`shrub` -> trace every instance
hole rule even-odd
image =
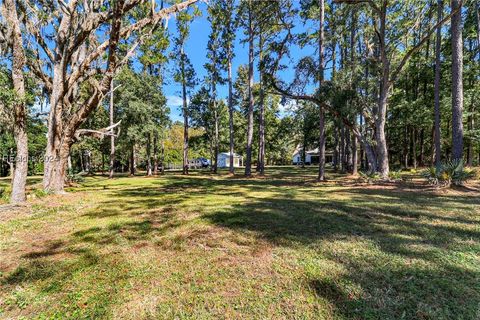
[[[38,188],[40,189],[34,189],[33,193],[35,197],[40,198],[47,196],[49,193],[50,192],[43,190],[45,189]]]
[[[389,174],[389,178],[393,180],[401,180],[402,178],[402,176],[401,171],[390,171]]]
[[[422,176],[426,179],[429,184],[434,185],[439,185],[440,183],[440,171],[435,168],[436,167],[431,167],[427,169],[422,173]]]
[[[378,180],[380,179],[380,175],[378,173],[374,172],[364,172],[360,171],[359,173],[360,179],[361,179],[366,182],[371,183],[374,181]]]
[[[455,160],[451,161],[447,161],[441,164],[438,168],[432,167],[423,172],[423,178],[427,179],[428,183],[434,185],[438,185],[448,187],[452,185],[462,185],[469,180],[471,180],[476,174],[474,170],[464,168],[462,160]]]
[[[68,182],[73,183],[80,183],[84,181],[84,177],[82,175],[73,173],[69,173],[67,177],[68,181]]]
[[[9,202],[10,198],[10,194],[11,192],[10,187],[0,187],[0,201],[5,202]]]

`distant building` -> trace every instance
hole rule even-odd
[[[218,167],[221,168],[229,168],[230,166],[230,152],[224,152],[218,154]],[[233,155],[233,166],[236,167],[241,167],[243,164],[243,157],[235,153]]]
[[[315,164],[319,164],[319,149],[318,148],[311,150],[307,150],[305,154],[305,164],[308,165]],[[302,164],[303,154],[303,148],[299,147],[297,147],[293,154],[292,159],[292,163],[295,165],[300,165]],[[329,163],[333,162],[333,153],[325,151],[325,163]]]

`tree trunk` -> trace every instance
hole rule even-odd
[[[352,175],[357,175],[358,173],[358,158],[357,141],[357,137],[354,135],[352,138]]]
[[[345,127],[342,123],[341,129],[340,146],[341,170],[341,172],[344,173],[346,172],[346,158],[345,135]]]
[[[303,119],[303,137],[302,156],[302,168],[305,168],[306,161],[307,143],[307,133],[306,118],[304,114]]]
[[[101,151],[102,159],[101,170],[102,176],[103,176],[105,172],[104,173],[105,169],[104,171],[105,165],[105,155],[103,151]],[[70,161],[70,157],[69,155],[67,162],[67,170],[68,168],[67,175],[68,175],[69,171],[70,173],[71,165]]]
[[[64,59],[62,50],[57,46],[55,49],[55,59],[53,67],[53,71],[52,92],[50,98],[50,110],[48,122],[47,144],[44,162],[44,169],[43,186],[46,191],[54,193],[64,193],[65,172],[64,159],[61,158],[61,150],[70,148],[71,141],[65,141],[62,136],[64,132],[63,118],[63,109],[62,93],[66,91],[64,89],[66,82],[65,77],[67,65]],[[70,15],[65,15],[62,19],[58,30],[65,31],[70,23]],[[63,33],[61,37],[66,37]],[[70,136],[67,140],[71,140]]]
[[[23,72],[25,64],[25,53],[23,47],[22,36],[16,8],[16,5],[13,0],[5,0],[6,9],[6,21],[11,32],[12,50],[12,78],[14,90],[16,94],[16,100],[14,106],[14,127],[13,132],[16,148],[15,168],[13,174],[12,182],[11,203],[20,203],[26,201],[26,193],[25,193],[28,170],[28,148],[27,125],[27,112],[25,104],[25,82]]]
[[[164,140],[162,137],[161,148],[161,156],[160,163],[161,173],[164,174],[165,172],[165,166],[164,162],[165,158],[165,149]]]
[[[81,172],[84,172],[85,171],[83,155],[83,150],[80,150],[79,153],[79,158],[81,170]]]
[[[383,1],[381,12],[379,33],[378,31],[379,51],[380,57],[382,64],[382,74],[380,82],[380,87],[378,99],[377,109],[375,113],[375,137],[376,147],[377,169],[382,179],[388,179],[389,171],[389,162],[387,142],[385,133],[386,117],[389,92],[391,84],[390,81],[390,62],[387,51],[386,45],[386,31],[387,1]]]
[[[213,171],[214,173],[218,173],[218,164],[219,144],[219,120],[218,113],[215,100],[216,98],[216,93],[214,96],[214,103],[213,101],[214,107],[214,119],[215,123],[214,142],[214,164]]]
[[[423,167],[425,163],[424,159],[425,147],[425,130],[423,127],[420,132],[420,147],[419,162],[419,166],[422,167]]]
[[[260,73],[259,86],[260,84],[259,103],[259,149],[257,169],[260,175],[264,175],[265,167],[265,116],[264,95],[263,80],[262,63],[263,41],[262,35],[260,33],[259,46]]]
[[[471,167],[473,166],[474,152],[474,141],[471,137],[468,139],[467,158],[467,165]],[[473,132],[475,126],[474,125],[474,115],[475,107],[474,109],[474,104],[472,101],[471,106],[470,113],[468,117],[468,128],[469,132]]]
[[[158,132],[156,131],[154,132],[153,141],[153,156],[154,160],[153,169],[153,173],[155,176],[158,175],[159,160],[158,157]]]
[[[183,159],[182,174],[188,175],[189,166],[188,163],[188,156],[189,138],[189,134],[188,132],[189,126],[187,97],[185,67],[184,63],[182,58],[181,72],[182,76],[182,89],[183,109],[184,126],[183,149]],[[181,49],[181,54],[184,55],[184,48],[183,43]]]
[[[403,165],[405,169],[408,169],[409,165],[408,158],[409,160],[409,150],[408,145],[409,147],[408,138],[408,128],[405,124],[404,129],[404,133],[403,152],[402,156],[403,164]]]
[[[387,103],[389,87],[388,82],[384,80],[382,84],[381,89],[378,105],[378,114],[375,120],[375,124],[376,130],[375,134],[377,146],[376,147],[376,151],[378,172],[383,179],[388,179],[389,174],[389,170],[388,151],[386,138],[385,133],[386,114],[387,108]]]
[[[231,45],[228,48],[228,100],[229,122],[229,142],[230,158],[229,171],[232,175],[234,172],[234,128],[233,117],[234,113],[233,96],[233,83],[232,70]]]
[[[86,170],[89,175],[92,171],[91,158],[91,151],[89,150],[87,150],[86,155]]]
[[[319,129],[320,133],[319,138],[319,162],[318,181],[325,181],[325,115],[322,109],[320,111],[320,118]]]
[[[325,5],[324,0],[318,0],[319,10],[319,36],[318,40],[319,52],[319,71],[318,76],[319,90],[320,90],[324,80],[324,27]],[[320,107],[319,113],[319,162],[318,181],[325,181],[325,115],[324,111],[322,107]]]
[[[75,98],[76,94],[71,95],[73,91],[78,91],[86,76],[81,70],[75,77],[75,64],[80,63],[81,58],[71,58],[77,56],[78,48],[72,40],[70,27],[74,24],[71,19],[76,19],[76,15],[66,13],[62,15],[59,26],[55,33],[55,51],[53,55],[53,75],[51,84],[47,81],[51,90],[50,101],[50,111],[48,125],[47,145],[44,164],[45,166],[43,183],[45,190],[58,193],[63,191],[66,167],[66,157],[73,142],[76,131],[100,103],[103,96],[107,94],[113,74],[118,68],[120,59],[116,56],[118,44],[125,35],[121,31],[122,21],[128,10],[124,12],[125,7],[122,1],[114,1],[111,16],[107,19],[111,26],[109,34],[108,45],[104,47],[105,52],[108,51],[104,76],[100,80],[93,93],[86,100],[83,105],[73,108],[68,98]],[[88,34],[95,34],[96,30],[84,32],[89,29],[81,28],[84,35],[80,36],[81,46],[87,45]],[[141,29],[149,26],[158,21],[152,17],[137,27]],[[185,2],[172,8],[171,13],[181,10],[194,1],[190,2]],[[76,1],[68,3],[70,11],[74,10]],[[103,50],[90,53],[103,55]],[[88,21],[93,17],[88,15]],[[92,12],[94,18],[97,13]],[[97,22],[92,22],[94,27]]]
[[[247,176],[251,176],[252,158],[252,152],[253,130],[253,111],[254,107],[253,90],[253,78],[254,56],[254,40],[252,14],[252,4],[251,0],[249,2],[248,18],[249,20],[248,34],[249,38],[249,60],[248,79],[249,83],[248,88],[249,103],[248,114],[247,141],[246,151],[245,174]]]
[[[435,161],[435,165],[438,169],[441,164],[441,117],[440,102],[440,98],[441,70],[441,30],[441,26],[438,26],[436,34],[435,57],[435,68],[434,91],[434,113],[435,117],[434,126],[434,143]],[[443,0],[437,0],[437,21],[441,21],[443,17]]]
[[[113,180],[114,172],[115,150],[115,138],[113,134],[110,137],[110,159],[109,174],[109,178]],[[114,92],[113,77],[110,84],[110,101],[109,116],[110,126],[114,126]]]
[[[378,172],[377,164],[377,160],[374,148],[371,144],[366,141],[363,141],[363,146],[364,146],[367,158],[369,171],[372,172]]]
[[[479,62],[480,60],[480,1],[478,0],[476,0],[475,12],[476,20],[476,27],[477,35],[476,33],[477,43],[477,51]]]
[[[357,16],[355,10],[352,10],[351,13],[350,38],[350,60],[352,77],[355,73],[355,68],[354,70],[356,64],[355,59],[355,48],[356,28]],[[352,144],[351,161],[351,175],[357,175],[358,171],[358,157],[357,142],[357,138],[354,134],[350,139]],[[353,92],[356,92],[356,84],[352,79],[351,82]],[[358,116],[354,115],[353,123],[356,123]],[[350,102],[352,106],[354,102],[353,99]],[[350,132],[349,135],[350,138]]]
[[[368,140],[366,136],[362,134],[362,132],[356,128],[352,128],[352,132],[357,140],[361,143],[365,151],[367,160],[368,162],[368,167],[371,173],[372,172],[378,172],[377,167],[377,160],[374,148]]]
[[[45,164],[49,164],[45,166],[44,179],[44,189],[49,192],[60,194],[64,193],[64,188],[66,177],[67,160],[70,152],[70,144],[64,141],[61,145],[57,146],[47,145],[48,151],[45,158]],[[88,172],[89,168],[84,168]]]
[[[365,168],[365,159],[364,150],[362,144],[360,144],[360,166],[361,170],[364,170]],[[362,133],[363,135],[363,117],[361,114],[359,118],[360,120],[360,130]],[[357,140],[358,142],[358,139]]]
[[[146,148],[147,166],[147,176],[152,176],[153,172],[152,171],[151,150],[151,136],[149,132],[146,136]]]
[[[69,174],[73,174],[73,168],[72,164],[71,155],[69,155],[67,160],[67,164],[68,172]]]
[[[476,36],[477,38],[477,51],[479,62],[480,60],[480,1],[478,0],[476,0],[475,15],[476,13],[476,26],[477,32]]]
[[[15,160],[13,152],[13,150],[9,150],[9,159],[8,163],[10,168],[9,171],[11,181],[11,185],[13,185],[14,180],[15,164]]]
[[[135,175],[136,168],[135,159],[135,143],[132,143],[130,153],[130,175],[133,176]]]
[[[417,132],[415,128],[412,128],[412,155],[413,165],[414,169],[417,169],[417,148]]]
[[[351,171],[352,163],[351,143],[351,138],[349,130],[346,129],[345,132],[345,144],[346,168],[349,173]]]
[[[334,146],[333,159],[333,163],[334,171],[338,171],[339,157],[339,139],[338,135],[339,135],[338,131],[338,127],[339,126],[335,125],[334,130]]]
[[[463,160],[463,123],[462,119],[463,111],[463,41],[462,32],[463,28],[462,23],[462,13],[460,9],[452,17],[451,27],[452,43],[452,160]],[[460,0],[452,0],[452,10],[456,10],[461,7],[462,1]]]

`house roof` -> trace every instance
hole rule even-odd
[[[314,148],[316,149],[308,150],[306,151],[306,155],[314,156],[318,156],[319,154],[319,148]],[[297,150],[296,149],[293,155],[293,157],[294,157],[301,154],[302,150],[301,148]],[[334,153],[330,151],[325,150],[325,155],[331,155]]]
[[[315,155],[319,153],[319,149],[317,148],[316,148],[312,150],[308,150],[307,149],[306,154],[312,155]],[[301,153],[303,149],[301,148],[295,150],[293,156],[295,156],[299,154],[301,154]]]
[[[222,155],[226,156],[230,156],[230,152],[222,152],[218,154],[219,156]],[[240,157],[240,158],[242,157],[238,154],[237,153],[233,153],[234,158],[235,157]]]

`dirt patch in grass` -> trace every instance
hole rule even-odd
[[[8,221],[14,218],[22,217],[31,212],[31,206],[28,204],[21,205],[11,204],[2,204],[4,205],[0,205],[0,221]]]

